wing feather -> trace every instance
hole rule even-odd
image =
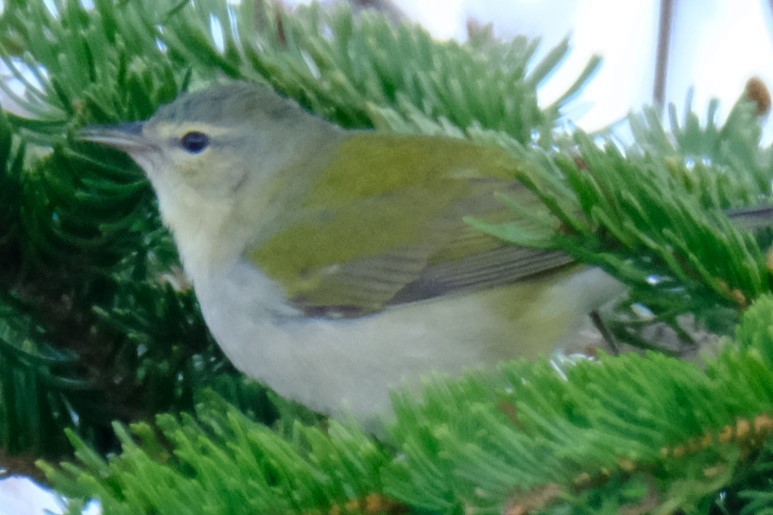
[[[493,221],[504,220],[512,216],[494,196],[497,191],[510,193],[530,208],[540,206],[538,199],[514,179],[518,164],[506,152],[447,138],[392,136],[373,134],[350,140],[350,145],[342,145],[342,156],[335,158],[300,216],[294,210],[295,220],[261,245],[252,257],[284,286],[292,301],[310,315],[335,317],[364,315],[395,305],[461,292],[506,285],[570,264],[573,259],[560,252],[511,246],[473,229],[463,221],[463,216],[474,216]],[[352,186],[357,192],[347,191],[345,178],[353,175],[358,178]],[[406,164],[414,168],[406,174]]]

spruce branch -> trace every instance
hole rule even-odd
[[[735,325],[737,314],[761,294],[770,291],[771,280],[764,250],[770,242],[769,230],[754,233],[749,230],[770,225],[763,209],[756,220],[745,221],[745,211],[727,211],[730,206],[747,206],[767,202],[773,171],[769,153],[759,147],[759,121],[752,104],[742,97],[734,106],[725,124],[719,127],[711,116],[716,107],[711,108],[706,126],[699,125],[696,115],[689,113],[681,126],[674,120],[674,134],[667,133],[652,109],[629,118],[637,140],[625,150],[608,138],[589,136],[578,130],[571,138],[573,144],[557,151],[526,146],[501,133],[479,129],[467,131],[473,139],[506,147],[523,161],[519,178],[539,196],[550,213],[526,213],[507,198],[502,199],[519,221],[491,224],[470,220],[476,227],[517,244],[561,249],[581,261],[601,267],[631,287],[630,299],[651,308],[664,321],[675,324],[679,314],[690,312],[705,319],[713,319],[714,328],[727,332]]]
[[[58,455],[64,452],[63,430],[67,427],[78,426],[86,434],[93,433],[97,428],[93,422],[95,413],[91,412],[99,400],[88,394],[91,384],[82,372],[76,355],[57,348],[51,344],[44,330],[28,313],[29,307],[6,293],[0,296],[0,404],[0,447],[9,453],[31,452],[42,455]],[[78,422],[79,414],[87,415],[82,423]]]
[[[208,513],[282,513],[320,510],[362,498],[380,490],[378,472],[389,455],[357,428],[332,421],[326,431],[296,424],[289,436],[284,437],[264,425],[247,418],[244,414],[216,397],[207,394],[207,399],[198,405],[196,415],[159,415],[154,426],[144,423],[133,424],[130,429],[118,424],[115,428],[122,445],[122,454],[106,462],[73,433],[68,435],[72,440],[81,465],[66,464],[61,470],[41,464],[53,480],[73,497],[88,498],[96,493],[109,513],[130,513],[154,511],[189,511],[191,506]],[[97,470],[101,477],[93,475]]]
[[[765,478],[773,422],[769,415],[773,399],[773,356],[769,332],[773,318],[773,297],[765,294],[745,314],[735,340],[705,367],[653,353],[562,364],[520,361],[503,364],[498,374],[476,372],[459,379],[436,377],[428,384],[422,401],[410,394],[395,394],[396,420],[388,432],[390,444],[383,448],[355,428],[333,422],[326,432],[297,425],[284,437],[254,422],[210,395],[197,408],[198,417],[158,417],[158,433],[149,424],[135,424],[130,431],[117,426],[124,452],[106,461],[75,438],[79,465],[43,466],[53,483],[64,492],[82,500],[96,493],[110,511],[117,513],[204,506],[218,512],[261,510],[310,510],[342,505],[376,495],[417,511],[498,513],[528,505],[534,510],[558,513],[580,508],[598,514],[648,506],[650,512],[667,513],[678,508],[706,512],[716,501],[717,490]],[[745,489],[738,499],[753,498],[756,506],[767,501],[763,493]]]
[[[96,2],[92,9],[76,1],[35,2],[7,1],[0,23],[0,54],[29,88],[17,100],[33,117],[10,116],[0,126],[1,179],[0,250],[19,266],[2,281],[12,305],[0,354],[4,389],[0,405],[7,420],[28,420],[7,432],[17,449],[35,449],[47,431],[4,393],[24,393],[23,402],[76,415],[82,424],[69,433],[80,464],[42,467],[60,490],[82,501],[97,495],[111,512],[188,510],[191,505],[217,510],[365,510],[368,499],[393,499],[399,507],[416,510],[536,511],[707,510],[725,488],[730,508],[765,506],[769,490],[770,334],[769,272],[765,263],[765,240],[731,224],[721,210],[766,201],[770,182],[770,152],[759,148],[759,124],[749,104],[737,103],[724,125],[699,123],[691,111],[668,131],[650,111],[630,118],[636,144],[626,148],[582,134],[558,135],[561,107],[598,66],[596,59],[558,102],[540,110],[535,89],[568,51],[563,42],[540,63],[534,63],[535,42],[501,42],[483,36],[469,45],[435,42],[421,28],[395,24],[371,12],[355,18],[348,10],[310,7],[291,12],[262,2]],[[654,354],[558,365],[547,362],[504,364],[499,373],[474,373],[460,380],[435,379],[422,400],[396,395],[397,420],[381,445],[355,427],[334,422],[325,430],[298,422],[297,411],[278,400],[268,407],[266,391],[234,373],[211,344],[189,290],[170,285],[177,259],[140,172],[123,156],[74,142],[67,132],[82,125],[144,119],[183,90],[224,77],[263,81],[344,127],[447,134],[505,147],[522,160],[521,178],[541,196],[546,210],[527,213],[502,198],[527,223],[480,227],[515,243],[562,248],[582,261],[602,266],[632,286],[632,302],[644,302],[662,315],[692,311],[709,316],[718,305],[731,328],[749,305],[736,341],[705,368]],[[124,451],[106,459],[104,442],[83,426],[98,427],[106,415],[129,421],[169,410],[151,423],[112,426]],[[45,343],[55,343],[66,360],[45,362]],[[93,401],[93,386],[122,386]],[[104,398],[136,409],[115,415]],[[211,384],[233,407],[200,391]],[[72,385],[83,387],[84,395],[66,397]],[[33,315],[29,299],[49,308]],[[279,423],[276,431],[252,419]],[[61,348],[79,351],[74,362]],[[61,452],[62,435],[51,440]]]
[[[145,119],[161,104],[172,100],[190,82],[209,82],[223,76],[265,81],[344,127],[373,127],[372,106],[390,108],[411,106],[430,118],[444,117],[460,128],[475,123],[511,134],[520,141],[529,141],[535,131],[548,139],[561,107],[588,80],[601,62],[594,57],[575,82],[555,103],[543,110],[537,104],[536,89],[568,53],[569,45],[565,40],[538,63],[532,63],[537,44],[522,38],[507,43],[488,38],[471,47],[452,42],[437,43],[419,26],[397,25],[379,13],[365,11],[355,18],[347,7],[325,9],[315,4],[290,13],[269,2],[246,2],[236,5],[215,0],[199,2],[130,2],[118,4],[102,0],[89,10],[77,2],[54,1],[56,16],[41,2],[10,2],[0,22],[4,34],[0,40],[0,53],[17,78],[28,83],[27,96],[17,99],[38,121],[15,120],[45,138],[67,125]],[[62,49],[52,43],[60,40],[76,47]],[[496,108],[502,99],[507,99],[504,109]],[[25,72],[36,75],[33,82]]]

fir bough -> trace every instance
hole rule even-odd
[[[117,425],[123,453],[106,461],[72,435],[80,465],[65,464],[61,470],[43,464],[51,480],[64,492],[82,500],[97,495],[111,514],[201,508],[210,514],[343,509],[366,512],[366,499],[382,498],[381,506],[442,513],[460,512],[499,513],[506,509],[561,513],[578,510],[590,513],[619,513],[627,509],[669,514],[677,509],[703,513],[718,505],[717,490],[731,494],[722,500],[731,512],[742,506],[741,499],[750,499],[757,508],[770,502],[763,491],[748,489],[733,493],[732,486],[764,483],[773,423],[770,413],[773,402],[773,297],[765,295],[746,313],[734,341],[704,367],[654,353],[557,364],[548,361],[504,363],[497,374],[477,372],[460,379],[435,377],[420,400],[409,394],[395,395],[396,420],[389,428],[383,448],[355,427],[333,422],[325,431],[296,425],[285,437],[253,421],[211,395],[199,405],[196,417],[159,415],[155,427],[136,423],[130,432]]]
[[[302,510],[527,511],[653,512],[758,509],[769,503],[770,363],[770,273],[765,262],[766,232],[752,235],[729,221],[722,210],[765,201],[770,194],[770,152],[759,148],[759,122],[746,102],[737,103],[725,125],[699,124],[692,112],[666,132],[652,110],[630,120],[635,143],[625,146],[578,133],[562,133],[561,107],[595,70],[596,59],[555,104],[540,108],[535,89],[568,51],[565,42],[534,64],[535,43],[477,38],[469,44],[438,43],[417,26],[394,25],[374,12],[355,17],[346,9],[302,8],[292,13],[264,2],[95,2],[92,9],[77,1],[31,2],[11,0],[0,18],[0,54],[29,89],[18,101],[29,116],[10,115],[0,126],[0,253],[12,263],[0,277],[8,306],[0,354],[3,381],[0,410],[5,450],[62,453],[61,427],[77,420],[69,434],[80,464],[41,465],[57,488],[82,502],[98,496],[110,512],[201,510],[213,512]],[[265,82],[344,127],[447,134],[505,147],[522,160],[519,177],[540,195],[547,209],[537,213],[513,212],[531,223],[484,227],[515,243],[562,248],[579,259],[605,268],[632,287],[630,303],[643,302],[666,322],[687,311],[716,321],[728,335],[749,304],[736,341],[704,368],[659,355],[609,357],[567,365],[517,362],[459,379],[435,378],[421,401],[405,393],[396,395],[396,417],[382,445],[350,424],[316,427],[316,418],[277,399],[272,407],[264,390],[234,373],[206,333],[191,292],[178,280],[176,253],[158,218],[147,183],[127,157],[75,141],[70,133],[85,124],[142,120],[184,90],[228,77]],[[58,359],[17,359],[13,356],[46,355],[50,343]],[[200,390],[209,385],[234,406]],[[123,452],[103,457],[116,441]],[[47,412],[66,414],[40,424]]]
[[[193,510],[202,513],[260,513],[321,512],[338,501],[362,498],[380,490],[379,470],[387,463],[389,454],[359,429],[332,421],[325,430],[294,424],[287,437],[251,419],[221,399],[208,395],[209,399],[198,407],[195,415],[158,415],[154,425],[138,423],[129,428],[116,423],[115,429],[122,446],[121,455],[107,461],[93,452],[73,432],[69,433],[81,465],[65,465],[59,470],[43,465],[59,488],[82,500],[97,496],[107,513],[187,512]]]

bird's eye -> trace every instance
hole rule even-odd
[[[201,153],[209,144],[209,137],[204,133],[196,131],[191,131],[182,136],[180,141],[183,148],[190,153]]]

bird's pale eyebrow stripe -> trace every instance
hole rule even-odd
[[[191,123],[175,124],[171,124],[159,127],[159,132],[161,132],[163,136],[176,138],[190,132],[201,132],[207,134],[208,136],[216,138],[229,132],[229,128],[228,127],[201,122],[189,122]]]

